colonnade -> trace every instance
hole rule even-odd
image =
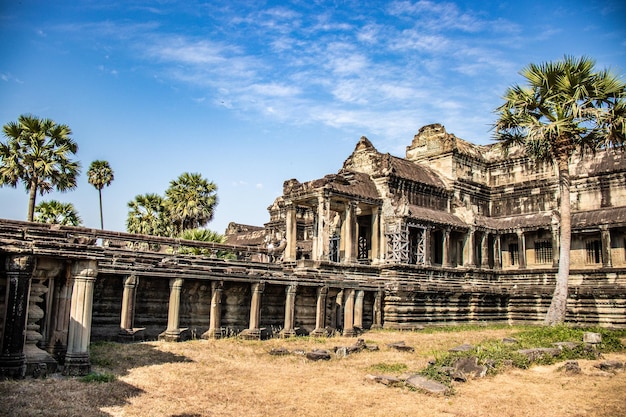
[[[91,329],[94,284],[98,270],[96,261],[88,260],[74,261],[69,269],[69,280],[68,285],[55,286],[52,280],[44,290],[35,288],[35,297],[40,293],[51,292],[56,288],[61,289],[55,294],[48,293],[47,314],[37,315],[37,306],[33,302],[29,307],[29,298],[31,294],[31,287],[42,287],[41,278],[36,278],[38,265],[36,257],[28,255],[8,256],[5,261],[5,271],[7,278],[7,284],[5,304],[5,324],[0,342],[0,377],[24,377],[28,367],[40,366],[49,362],[46,358],[47,354],[35,346],[36,341],[42,340],[41,345],[50,350],[54,348],[56,338],[61,333],[66,336],[62,342],[65,346],[63,373],[67,375],[84,375],[90,371],[89,348]],[[44,317],[43,328],[33,322]],[[39,271],[45,270],[43,264]]]

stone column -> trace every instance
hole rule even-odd
[[[354,318],[353,325],[355,329],[359,330],[363,330],[363,316],[364,294],[364,290],[356,290],[355,294],[354,309]]]
[[[284,326],[280,333],[280,337],[287,338],[297,335],[294,327],[295,321],[295,302],[297,290],[297,285],[294,284],[286,286],[285,291],[286,298],[285,299],[285,311]]]
[[[427,227],[423,229],[424,237],[424,266],[431,266],[432,261],[430,260],[432,259],[431,252],[431,232],[430,228]]]
[[[343,313],[344,309],[343,305],[344,305],[343,301],[345,296],[345,290],[340,290],[337,294],[335,298],[334,315],[334,320],[333,327],[337,329],[343,328]]]
[[[72,282],[72,291],[67,349],[63,374],[66,375],[85,375],[89,373],[91,369],[89,357],[89,348],[91,329],[93,298],[93,289],[97,274],[97,261],[88,260],[75,262],[72,266],[71,272]]]
[[[345,299],[344,315],[343,332],[343,336],[352,337],[356,335],[356,332],[354,328],[355,289],[344,289]]]
[[[248,339],[261,339],[260,319],[261,307],[261,302],[265,284],[262,282],[252,284],[252,292],[249,324],[249,328],[241,332],[241,337]]]
[[[601,226],[601,236],[602,266],[608,268],[612,267],[611,239],[610,232],[607,226]]]
[[[376,264],[380,263],[381,259],[380,236],[380,210],[377,206],[372,209],[371,234],[371,258],[372,264]]]
[[[118,334],[118,339],[123,342],[130,341],[134,341],[144,329],[134,327],[136,300],[136,291],[140,278],[134,275],[129,275],[123,279],[123,287],[122,304],[120,324],[120,330]]]
[[[296,261],[297,241],[297,231],[296,212],[296,208],[292,203],[288,203],[286,211],[286,234],[287,244],[286,244],[284,260],[287,261]]]
[[[475,257],[475,250],[474,246],[475,240],[475,229],[470,229],[466,235],[465,244],[466,249],[463,251],[467,253],[466,254],[464,265],[468,267],[472,267],[476,266]]]
[[[494,269],[498,270],[501,269],[502,265],[501,260],[501,236],[500,234],[496,234],[494,238],[493,257],[494,255]]]
[[[223,282],[219,281],[214,281],[211,283],[212,293],[211,303],[210,320],[210,327],[201,337],[204,339],[217,339],[222,337],[221,328],[221,308],[223,288]]]
[[[519,268],[524,270],[527,266],[526,257],[526,250],[525,237],[524,233],[521,230],[517,232],[518,239],[519,259]]]
[[[48,328],[45,335],[45,350],[54,356],[59,363],[64,363],[67,347],[68,334],[70,318],[72,289],[71,269],[66,266],[65,276],[55,279],[53,293],[51,299],[51,307],[49,315],[50,320]]]
[[[488,246],[489,234],[485,231],[484,231],[481,238],[481,254],[480,267],[483,268],[488,268],[489,266],[489,259]]]
[[[47,258],[39,258],[35,269],[32,276],[29,300],[24,351],[26,358],[26,374],[36,377],[44,377],[49,373],[54,373],[57,369],[57,362],[48,352],[40,348],[39,345],[46,345],[44,334],[49,326],[46,323],[48,318],[46,313],[50,311],[49,305],[51,304],[50,293],[50,283],[54,284],[54,277],[59,274],[63,266],[63,263]],[[46,307],[46,312],[41,308]]]
[[[451,267],[450,256],[450,229],[446,229],[443,231],[442,254],[442,266],[445,267]]]
[[[311,336],[317,336],[317,337],[326,335],[325,325],[326,323],[326,303],[328,291],[328,287],[319,287],[317,290],[316,317],[316,322],[315,329],[311,332]]]
[[[325,228],[324,226],[327,221],[326,217],[325,200],[323,197],[319,197],[318,200],[317,214],[317,218],[316,239],[314,239],[314,244],[315,246],[313,256],[313,260],[327,260],[327,256],[324,255],[327,253],[328,241],[327,236],[324,235]]]
[[[557,224],[553,224],[552,227],[552,250],[553,260],[552,265],[554,268],[558,268],[559,264],[559,225]]]
[[[4,324],[0,346],[0,377],[23,378],[26,372],[26,358],[24,352],[25,334],[31,278],[36,261],[34,257],[17,255],[7,257],[5,264],[6,278],[5,308],[4,315]]]
[[[158,340],[170,342],[177,342],[181,340],[181,334],[185,329],[179,328],[180,320],[180,299],[184,280],[181,278],[171,278],[169,284],[170,290],[170,294],[168,308],[168,318],[167,329],[158,336]]]
[[[372,329],[379,329],[383,327],[383,308],[384,290],[378,290],[375,295],[373,310],[373,320]]]
[[[357,227],[355,209],[355,203],[351,201],[347,203],[346,208],[345,219],[346,217],[345,226],[345,263],[356,263],[356,248],[357,238],[356,240]]]

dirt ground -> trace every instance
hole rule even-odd
[[[463,417],[494,416],[611,417],[626,416],[626,372],[606,373],[595,367],[600,361],[578,360],[583,373],[572,376],[559,369],[562,364],[535,366],[527,370],[509,369],[500,374],[456,384],[452,396],[437,396],[401,387],[390,387],[365,379],[366,374],[383,374],[380,369],[403,369],[407,372],[416,372],[424,368],[435,353],[466,343],[477,344],[484,340],[512,336],[515,328],[433,333],[373,331],[360,335],[367,343],[379,345],[380,351],[363,351],[343,358],[333,357],[328,361],[313,362],[300,355],[271,356],[270,349],[281,347],[290,350],[333,349],[337,346],[349,346],[355,343],[355,338],[308,339],[298,338],[284,340],[250,341],[232,339],[176,343],[150,342],[128,345],[109,344],[94,348],[94,371],[116,374],[116,381],[86,383],[74,378],[51,376],[44,380],[0,381],[0,416],[279,416],[432,416]],[[415,348],[415,352],[399,352],[386,345],[400,340]],[[626,360],[626,352],[605,355],[604,359]]]

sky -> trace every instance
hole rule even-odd
[[[87,182],[86,171],[93,160],[107,160],[115,173],[114,183],[102,190],[105,230],[125,231],[129,202],[142,193],[164,194],[170,182],[185,172],[198,173],[217,185],[218,204],[209,229],[223,233],[230,222],[261,226],[270,220],[267,209],[282,192],[283,181],[294,178],[304,182],[338,172],[362,135],[367,137],[379,151],[402,157],[417,131],[426,124],[441,123],[449,133],[476,144],[493,144],[491,127],[506,87],[524,82],[518,72],[529,64],[557,60],[566,55],[593,57],[599,69],[607,68],[619,74],[626,74],[626,5],[620,0],[588,1],[315,1],[202,1],[0,0],[0,124],[16,121],[24,113],[68,125],[79,148],[75,158],[83,166],[76,190],[37,196],[37,202],[55,199],[75,206],[85,227],[100,228],[97,190]],[[0,218],[26,220],[28,196],[22,183],[15,188],[0,187]]]

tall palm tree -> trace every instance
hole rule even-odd
[[[44,201],[40,203],[35,207],[34,216],[35,221],[44,223],[74,226],[80,226],[82,222],[72,203],[63,203],[56,200],[51,200],[49,201]]]
[[[194,229],[204,226],[213,219],[214,209],[217,203],[217,187],[213,182],[209,182],[197,173],[183,173],[177,179],[170,182],[170,187],[165,191],[166,201],[166,205],[176,234],[188,229]]]
[[[0,141],[0,186],[7,185],[16,187],[18,182],[23,182],[29,195],[29,202],[27,220],[33,221],[37,191],[42,195],[55,189],[62,192],[70,190],[76,187],[76,180],[80,170],[80,164],[70,159],[77,152],[78,147],[71,137],[72,132],[68,126],[63,124],[58,124],[49,119],[40,119],[31,115],[20,115],[17,122],[10,122],[3,126],[3,135],[9,139],[6,143]]]
[[[133,233],[160,236],[172,236],[172,229],[162,197],[156,194],[150,194],[137,195],[134,200],[128,203],[129,210],[126,225],[128,233]]]
[[[565,56],[561,61],[544,63],[539,65],[531,64],[520,72],[526,80],[527,86],[513,86],[506,91],[503,104],[497,109],[499,118],[495,124],[496,139],[507,149],[511,146],[518,145],[525,147],[528,155],[537,160],[549,162],[558,166],[560,226],[560,241],[559,264],[554,294],[544,321],[546,325],[554,325],[565,321],[568,291],[568,279],[570,267],[571,225],[569,161],[575,152],[594,152],[601,148],[624,147],[626,131],[626,84],[617,76],[607,70],[597,71],[593,60],[587,57],[577,58]]]
[[[108,161],[102,160],[96,160],[91,163],[87,172],[88,178],[88,182],[94,186],[98,190],[99,196],[99,202],[101,226],[101,229],[104,229],[103,222],[102,197],[101,191],[105,185],[109,186],[114,179],[114,173],[109,164]]]

